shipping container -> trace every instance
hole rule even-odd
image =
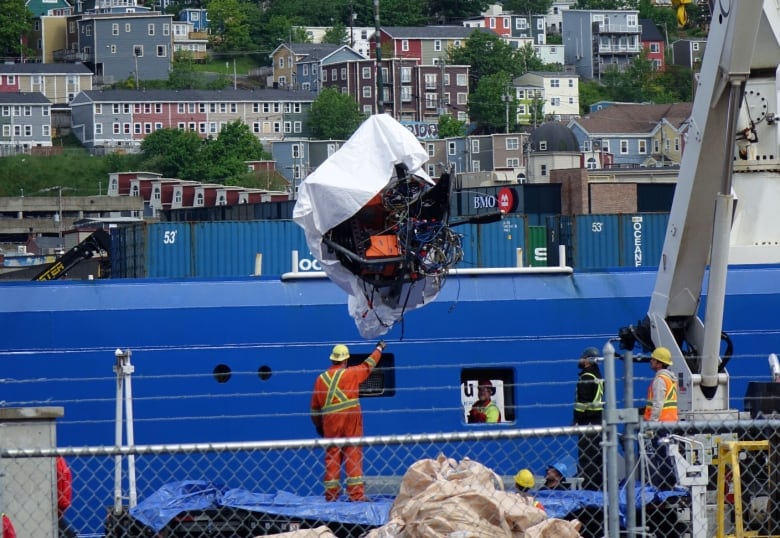
[[[246,276],[256,274],[279,275],[294,270],[292,264],[292,252],[297,250],[299,258],[299,269],[308,270],[315,270],[319,269],[308,249],[302,228],[291,220],[265,220],[261,221],[237,221],[193,223],[194,274],[199,277]]]
[[[612,214],[589,214],[575,216],[573,256],[575,268],[586,270],[620,267],[620,235],[619,216]]]
[[[636,267],[653,268],[659,265],[669,217],[669,213],[645,213],[647,214],[621,215],[621,241],[622,249],[621,266],[628,267]]]
[[[548,255],[547,242],[547,230],[546,226],[528,225],[526,231],[526,246],[524,258],[526,266],[535,267],[542,267],[547,266]]]
[[[486,224],[470,224],[453,228],[457,232],[463,234],[463,242],[464,260],[457,266],[461,268],[490,267],[516,267],[518,263],[518,249],[523,249],[525,242],[525,222],[523,217],[514,215],[508,216],[497,222]]]

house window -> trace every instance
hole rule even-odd
[[[98,135],[102,135],[103,133],[103,124],[101,123],[96,123],[95,126],[95,134]]]
[[[344,66],[344,68],[341,68],[340,71],[341,80],[347,80],[347,70]]]
[[[155,26],[153,23],[149,23],[151,24],[148,24],[148,35],[150,36],[154,36],[155,34]]]
[[[480,143],[479,139],[472,139],[471,142],[471,152],[474,153],[479,153],[480,151]]]
[[[539,150],[542,151],[546,151],[547,149],[547,144],[546,140],[543,140],[539,141]]]
[[[551,78],[550,83],[551,88],[559,88],[560,86],[560,80],[558,79],[552,79]]]
[[[519,158],[507,158],[506,161],[506,166],[508,167],[515,168],[519,168],[520,164],[520,162]]]
[[[113,25],[112,23],[112,35],[116,36],[119,35],[119,25],[118,23],[114,23]]]
[[[412,98],[412,91],[410,86],[402,86],[401,89],[401,101],[404,102],[411,102]]]
[[[95,106],[94,110],[96,115],[98,115],[102,114],[102,104],[95,104]]]
[[[647,152],[647,144],[646,140],[642,139],[641,139],[639,140],[638,141],[638,153],[641,154],[646,154]]]
[[[157,48],[157,57],[166,57],[167,55],[167,46],[165,45],[158,45]]]
[[[674,150],[677,152],[681,151],[680,150],[680,139],[677,137],[675,137],[674,142]]]
[[[448,155],[456,155],[456,143],[454,142],[448,142],[448,147],[447,149]]]
[[[516,137],[510,137],[505,139],[506,149],[511,151],[520,149],[519,148],[519,139]]]
[[[628,154],[629,152],[629,145],[628,140],[624,139],[620,139],[620,154]]]
[[[660,52],[660,46],[659,44],[654,42],[655,43],[650,43],[649,49],[651,53],[656,53]]]
[[[456,76],[456,85],[461,86],[467,86],[467,78],[466,74],[462,73],[458,73]]]
[[[409,41],[405,39],[403,40],[401,40],[401,50],[405,52],[408,52],[409,50]]]
[[[142,57],[144,56],[143,45],[134,45],[133,48],[133,52],[136,57]]]
[[[434,51],[439,52],[442,50],[442,44],[441,40],[437,40],[434,40]]]
[[[371,88],[372,87],[367,85],[362,87],[362,96],[365,98],[370,98],[372,94]]]
[[[361,70],[361,77],[364,79],[370,79],[371,77],[371,68],[369,67],[363,67]]]
[[[543,176],[547,176],[547,166],[546,164],[542,164],[540,167],[540,175]]]
[[[699,44],[698,42],[694,42],[693,44],[692,42],[692,50],[695,51],[699,51]]]
[[[481,161],[476,160],[472,160],[471,163],[471,167],[473,172],[477,172],[481,171],[480,162]]]
[[[126,23],[125,26],[125,33],[130,33],[132,29],[131,30],[131,25],[130,23]]]
[[[552,97],[550,100],[550,105],[553,106],[560,106],[560,98],[558,97]]]
[[[602,143],[602,151],[609,153],[610,151],[610,144],[609,140],[603,140]]]
[[[407,84],[411,82],[412,67],[402,67],[401,70],[401,83],[405,83]]]

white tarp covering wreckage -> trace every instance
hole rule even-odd
[[[348,294],[348,310],[363,338],[372,338],[385,334],[409,310],[421,307],[435,299],[444,283],[448,269],[462,259],[461,237],[450,229],[448,222],[450,187],[450,173],[443,173],[436,183],[421,168],[429,156],[412,133],[386,113],[369,117],[343,146],[304,180],[300,187],[292,218],[304,229],[308,246],[329,278]]]

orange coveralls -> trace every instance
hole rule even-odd
[[[377,347],[361,364],[346,368],[340,364],[335,364],[317,378],[314,385],[311,403],[311,419],[318,431],[326,438],[351,437],[363,437],[363,420],[358,396],[360,384],[366,380],[380,360],[383,351]],[[346,482],[349,498],[354,501],[365,500],[365,494],[362,469],[362,446],[341,447],[330,446],[326,449],[324,485],[326,501],[334,501],[338,499],[341,488],[341,464],[344,460],[347,478]]]

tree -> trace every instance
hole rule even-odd
[[[461,21],[465,19],[478,16],[485,11],[491,2],[487,0],[428,0],[428,15],[436,22],[444,22]]]
[[[520,14],[536,14],[543,15],[548,13],[552,5],[552,0],[505,0],[503,3],[504,10]]]
[[[204,160],[208,165],[204,172],[204,178],[211,181],[219,180],[229,184],[235,183],[237,179],[246,175],[247,171],[246,160],[259,160],[270,157],[263,149],[262,145],[248,126],[239,119],[224,126],[215,140],[209,140],[202,151]]]
[[[452,137],[463,137],[465,134],[465,123],[455,119],[450,114],[445,114],[438,117],[438,135],[440,139]]]
[[[146,136],[140,145],[148,167],[158,171],[165,176],[186,179],[199,179],[198,174],[200,167],[202,141],[198,134],[194,132],[170,128],[155,131]]]
[[[471,120],[477,124],[480,131],[487,133],[511,131],[516,130],[517,104],[514,95],[509,92],[510,85],[512,78],[507,72],[499,72],[481,78],[475,91],[469,94],[469,113]]]
[[[172,89],[193,89],[197,87],[200,80],[194,69],[192,54],[190,51],[177,51],[174,55],[174,59],[171,70],[169,74],[168,87]]]
[[[511,79],[524,73],[524,57],[498,36],[492,32],[476,31],[464,42],[464,47],[449,49],[447,63],[458,65],[470,65],[470,92],[474,91],[479,81],[488,76],[503,72],[509,74]]]
[[[6,51],[11,53],[16,56],[21,56],[24,52],[21,40],[21,36],[30,32],[32,28],[32,19],[33,17],[24,0],[4,0],[0,12],[0,51]]]
[[[209,26],[212,32],[212,43],[216,51],[244,51],[253,49],[250,37],[247,8],[237,0],[210,0],[208,6]]]
[[[324,88],[312,103],[309,113],[308,125],[315,138],[324,139],[345,140],[351,136],[364,119],[359,111],[358,106],[353,97],[332,88]]]
[[[332,44],[341,45],[350,43],[350,37],[346,27],[343,23],[338,22],[326,31],[322,39],[322,42]]]

